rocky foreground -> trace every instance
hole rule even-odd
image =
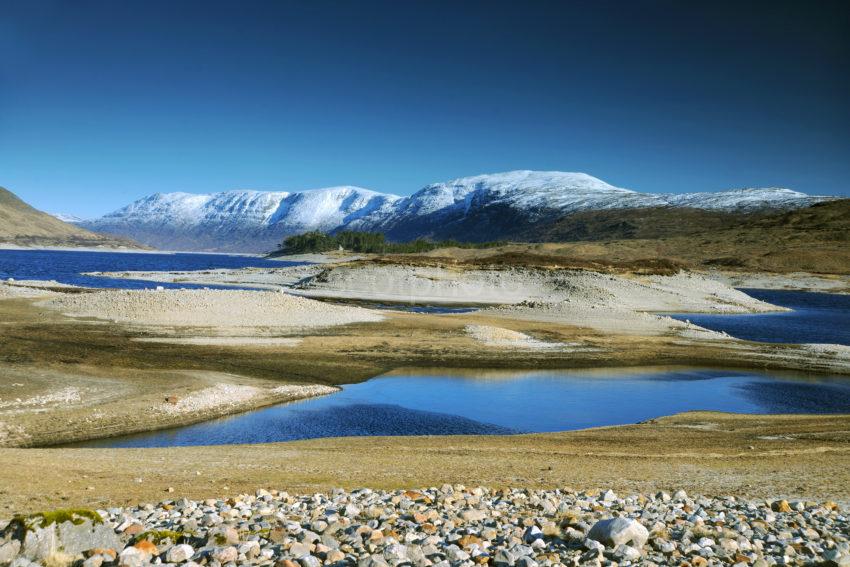
[[[0,565],[24,567],[34,564],[133,567],[148,564],[219,565],[273,565],[277,567],[319,567],[326,565],[369,567],[474,567],[479,564],[500,567],[555,567],[561,565],[774,565],[850,565],[850,513],[835,503],[798,502],[692,497],[683,492],[621,497],[611,491],[599,492],[500,490],[445,485],[438,489],[390,492],[366,490],[297,496],[266,490],[225,500],[172,500],[125,509],[59,511],[10,520],[0,533]]]

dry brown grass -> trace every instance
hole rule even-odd
[[[302,492],[327,491],[335,487],[414,488],[453,483],[499,487],[599,489],[609,487],[621,493],[686,490],[691,494],[850,500],[850,416],[770,416],[692,413],[662,418],[643,424],[560,433],[511,436],[389,437],[326,439],[274,444],[156,449],[6,449],[0,452],[0,515],[70,506],[96,507],[180,498],[219,498],[267,487]]]
[[[140,246],[124,238],[104,236],[61,221],[50,215],[34,209],[9,191],[0,186],[0,243],[10,244],[27,247],[47,246],[92,247],[131,247],[140,248]]]
[[[384,256],[375,261],[431,265],[541,267],[587,269],[598,271],[652,273],[664,274],[683,268],[697,269],[714,267],[728,270],[780,272],[807,272],[825,274],[850,274],[850,199],[814,205],[805,209],[767,215],[738,215],[671,209],[647,209],[613,212],[607,211],[584,214],[587,234],[560,233],[555,230],[544,230],[526,235],[548,243],[516,243],[497,248],[473,249],[448,248],[417,255],[412,254]],[[610,231],[600,217],[619,227],[624,221],[619,216],[626,217],[639,228],[632,231]],[[575,214],[565,218],[563,222],[575,224]],[[556,242],[563,238],[575,238],[573,242]]]

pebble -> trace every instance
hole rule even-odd
[[[498,489],[445,486],[410,491],[335,490],[327,494],[296,495],[274,490],[263,490],[226,499],[172,500],[126,508],[98,510],[104,524],[81,523],[32,529],[25,535],[11,523],[0,532],[0,564],[21,567],[58,561],[89,567],[140,567],[151,564],[181,565],[186,567],[244,565],[271,567],[563,567],[586,565],[649,565],[688,564],[693,567],[727,564],[740,566],[823,565],[850,567],[850,513],[837,503],[691,496],[684,492],[620,496],[610,490],[596,491]],[[55,553],[81,549],[77,555]],[[104,542],[112,542],[115,548],[103,548]]]

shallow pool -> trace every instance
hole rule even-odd
[[[156,447],[186,445],[257,443],[324,437],[359,436],[494,434],[558,431],[639,422],[650,418],[691,410],[713,410],[748,413],[850,413],[850,379],[706,369],[661,368],[648,370],[614,369],[587,371],[506,372],[471,372],[419,371],[386,375],[359,384],[347,385],[341,392],[323,397],[269,408],[181,428],[76,444],[88,447]]]

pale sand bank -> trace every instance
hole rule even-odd
[[[134,274],[108,274],[120,277],[136,277],[158,281],[275,286],[290,287],[293,293],[316,298],[336,298],[393,302],[492,305],[485,314],[513,319],[549,322],[588,328],[607,333],[638,335],[678,334],[691,339],[730,339],[725,334],[712,332],[690,324],[652,313],[665,312],[754,313],[786,310],[753,298],[718,280],[700,273],[683,272],[670,276],[655,275],[647,276],[605,274],[578,270],[553,270],[516,268],[496,269],[468,269],[355,263],[329,266],[299,266],[276,269],[254,269]]]
[[[384,316],[375,311],[357,307],[334,305],[278,292],[223,290],[173,290],[151,291],[106,290],[86,294],[64,295],[44,301],[43,305],[74,317],[90,317],[137,325],[187,327],[282,327],[305,328],[382,321]]]
[[[850,275],[840,275],[816,274],[802,272],[788,273],[784,274],[764,273],[719,272],[713,271],[706,273],[706,276],[728,285],[738,288],[769,289],[778,290],[794,290],[833,293],[850,293]]]
[[[0,299],[30,298],[49,297],[57,295],[54,289],[79,289],[74,286],[57,282],[53,280],[17,280],[11,278],[0,281]]]
[[[77,368],[72,370],[19,366],[3,369],[4,382],[0,383],[0,447],[39,446],[139,432],[194,423],[275,404],[335,393],[339,388],[313,383],[289,383],[221,372],[201,371],[141,371],[121,369]]]
[[[589,328],[609,333],[653,335],[682,332],[693,338],[730,338],[653,312],[755,313],[787,310],[755,299],[734,288],[699,274],[681,273],[671,276],[624,276],[572,270],[541,270],[519,269],[493,270],[455,270],[446,268],[393,266],[342,266],[330,268],[301,283],[297,292],[313,296],[327,296],[382,300],[405,299],[425,303],[490,303],[496,306],[483,310],[483,314],[513,319],[551,322]]]
[[[494,347],[520,349],[560,349],[579,346],[577,343],[569,343],[549,342],[538,340],[524,333],[519,332],[499,327],[484,325],[466,325],[465,332],[473,338],[485,345]]]
[[[171,403],[167,401],[158,405],[154,410],[173,415],[184,415],[211,411],[236,410],[259,398],[264,398],[271,395],[288,399],[299,399],[319,396],[337,392],[337,388],[321,385],[311,385],[291,384],[278,386],[270,389],[266,389],[254,386],[223,383],[219,383],[212,386],[192,393]]]
[[[322,271],[322,266],[314,264],[310,265],[284,266],[279,268],[265,268],[253,267],[234,269],[226,268],[197,271],[171,271],[167,272],[147,271],[94,272],[86,272],[85,275],[165,283],[253,287],[257,288],[274,289],[290,287],[298,284],[307,278],[313,277]]]

